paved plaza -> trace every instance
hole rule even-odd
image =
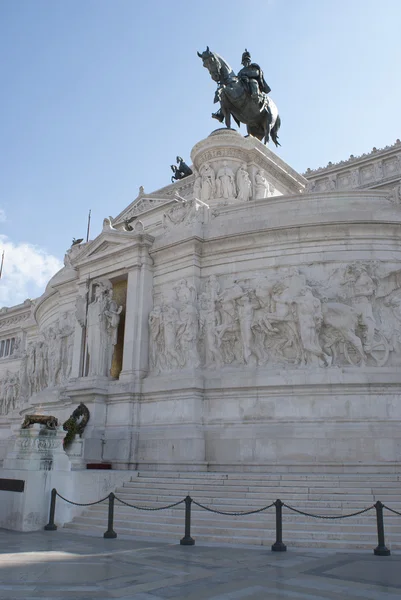
[[[0,530],[0,596],[1,600],[34,599],[48,600],[59,599],[84,600],[94,599],[149,600],[181,599],[200,600],[341,600],[398,600],[401,596],[401,553],[394,553],[389,557],[375,557],[371,551],[345,552],[321,549],[289,550],[285,553],[273,553],[266,547],[213,546],[199,545],[188,547],[156,541],[125,539],[105,540],[99,537],[70,533],[66,531],[23,533]]]

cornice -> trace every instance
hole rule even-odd
[[[12,330],[20,327],[21,323],[25,323],[31,317],[33,308],[35,304],[32,300],[28,299],[21,304],[11,307],[4,307],[0,309],[0,336],[8,330]]]
[[[336,163],[329,162],[326,166],[313,169],[308,168],[302,175],[306,178],[310,178],[311,176],[329,173],[345,167],[349,167],[378,158],[381,158],[387,154],[391,154],[398,150],[401,150],[401,140],[397,139],[393,145],[378,149],[374,147],[371,152],[362,154],[358,156],[350,155],[349,159],[340,161]]]
[[[194,181],[194,175],[191,175],[181,180],[170,184],[153,192],[144,194],[146,192],[141,191],[135,200],[132,202],[115,217],[111,220],[112,226],[122,224],[124,220],[134,216],[150,212],[172,201],[175,193],[178,192],[179,195],[185,197],[188,190],[192,188]],[[145,208],[144,210],[140,210],[141,205],[145,205],[148,204],[150,208]]]

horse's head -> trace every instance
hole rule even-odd
[[[214,53],[210,51],[208,45],[206,49],[203,53],[197,52],[198,56],[202,59],[204,68],[207,68],[212,78],[216,82],[220,82],[222,76],[221,69],[221,63],[219,57]]]

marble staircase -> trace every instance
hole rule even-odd
[[[114,493],[127,503],[145,507],[159,507],[171,504],[189,495],[196,501],[216,510],[232,512],[254,510],[269,504],[278,498],[297,509],[315,514],[333,516],[356,512],[373,504],[379,500],[401,513],[401,474],[289,474],[190,472],[165,472],[135,471]],[[338,549],[374,548],[377,544],[375,509],[361,515],[340,520],[309,518],[283,507],[283,541],[289,547],[320,547]],[[269,546],[275,541],[275,509],[246,516],[226,516],[208,512],[192,504],[192,534],[197,542],[227,543]],[[139,511],[115,501],[114,530],[120,535],[169,540],[176,544],[184,534],[184,505],[161,511]],[[70,529],[103,533],[107,528],[108,502],[91,507],[64,527]],[[385,511],[385,533],[387,547],[394,549],[401,548],[401,517]]]

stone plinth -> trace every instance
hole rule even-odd
[[[202,185],[201,198],[212,205],[224,203],[240,203],[244,200],[260,199],[283,195],[300,193],[305,189],[306,179],[297,173],[269,149],[256,139],[251,136],[244,138],[236,131],[223,128],[215,131],[209,137],[195,145],[191,153],[191,157],[196,170],[195,181],[198,176],[204,181],[211,172],[214,176],[215,192],[209,194]],[[250,181],[250,192],[248,197],[240,192],[240,168],[248,173]],[[219,184],[224,189],[224,181],[221,185],[224,176],[233,174],[233,186],[228,185],[226,190],[219,190]],[[262,186],[266,188],[265,193]]]
[[[8,453],[4,461],[3,467],[6,469],[18,469],[36,471],[62,470],[69,471],[71,467],[70,461],[63,448],[63,441],[65,434],[61,426],[54,430],[47,429],[44,425],[35,424],[26,429],[20,429],[15,436],[12,449]]]

